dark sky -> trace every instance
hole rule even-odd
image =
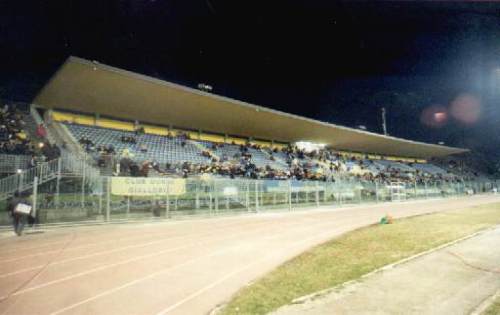
[[[216,93],[297,114],[349,126],[366,125],[370,131],[381,132],[380,107],[388,108],[388,128],[391,135],[432,142],[444,141],[448,144],[497,150],[500,115],[499,103],[500,73],[494,73],[500,66],[500,4],[480,2],[389,2],[305,1],[153,0],[54,0],[22,1],[2,0],[0,4],[0,83],[3,98],[29,100],[57,68],[70,54],[194,87],[200,82],[211,84]],[[481,113],[480,120],[466,125],[452,118],[440,128],[424,126],[419,117],[426,107],[440,105],[447,109],[455,98],[465,92],[480,101]]]

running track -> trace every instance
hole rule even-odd
[[[433,200],[333,208],[324,207],[313,210],[178,221],[52,229],[43,233],[0,239],[0,314],[107,314],[138,314],[142,315],[179,314],[205,314],[218,305],[229,299],[239,288],[308,248],[350,230],[377,222],[382,215],[390,212],[395,218],[437,211],[444,211],[500,201],[500,197],[490,195],[439,200]]]

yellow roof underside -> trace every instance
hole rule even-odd
[[[327,144],[338,150],[420,158],[425,158],[466,152],[468,150],[417,142],[356,130],[281,112],[204,92],[134,73],[74,57],[70,57],[34,99],[34,104],[47,108],[71,110],[86,113],[95,113],[128,120],[138,120],[142,122],[234,135],[285,142],[308,141]]]

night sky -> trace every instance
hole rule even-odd
[[[68,56],[73,55],[194,87],[200,82],[212,85],[215,93],[296,114],[352,127],[364,125],[371,131],[381,133],[380,108],[387,107],[388,130],[391,135],[435,143],[441,140],[450,145],[463,146],[488,152],[499,152],[500,92],[500,27],[500,3],[400,2],[271,1],[187,0],[58,0],[20,1],[2,0],[0,4],[0,95],[5,99],[29,101]],[[448,113],[448,120],[435,124],[424,124],[421,119],[422,112],[431,107],[447,112],[452,103],[464,98],[480,107],[480,118],[465,122]]]

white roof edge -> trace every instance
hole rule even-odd
[[[356,129],[326,122],[280,111],[242,101],[219,95],[205,92],[189,87],[145,75],[122,69],[100,63],[96,61],[92,61],[71,55],[63,64],[50,80],[70,61],[75,61],[83,64],[90,65],[110,71],[118,74],[136,78],[154,83],[163,85],[182,90],[186,92],[197,94],[201,96],[209,97],[215,99],[230,102],[242,106],[261,111],[260,110],[288,117],[322,125],[325,126],[335,128],[366,135],[399,141],[442,149],[445,149],[456,152],[449,154],[455,154],[469,152],[469,149],[454,147],[428,143],[389,136],[371,132]]]

